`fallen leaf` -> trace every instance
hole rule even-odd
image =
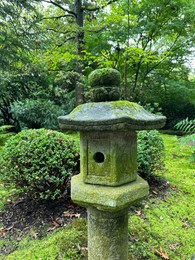
[[[147,204],[143,207],[146,209],[150,208]]]
[[[88,251],[88,248],[86,247],[81,247],[78,243],[77,247],[79,251],[83,251],[81,250],[85,251]]]
[[[174,251],[176,249],[174,245],[169,245],[169,249]]]
[[[187,229],[189,228],[189,225],[186,223],[185,222],[182,226],[182,228]]]
[[[11,231],[9,230],[13,229],[14,225],[11,226],[6,228],[6,231]]]
[[[152,193],[156,195],[158,195],[158,193],[154,190],[152,190]]]
[[[169,257],[167,253],[165,252],[166,253],[162,253],[161,257],[164,259],[169,259]]]
[[[53,226],[57,227],[61,226],[60,225],[57,220],[53,220],[52,223]]]
[[[38,238],[38,233],[36,232],[32,232],[32,237],[36,239]]]
[[[80,218],[80,215],[82,214],[77,213],[76,212],[75,217]]]
[[[176,243],[169,245],[170,250],[174,251],[175,250],[178,245],[179,247],[179,243]]]
[[[7,230],[3,227],[1,227],[0,230],[0,235],[3,237],[5,237],[6,233]]]
[[[50,232],[56,229],[56,227],[54,226],[49,228],[48,227],[47,232]]]
[[[53,220],[52,219],[52,223],[53,227],[49,227],[47,230],[47,232],[50,232],[61,226],[61,225],[57,219]]]
[[[66,217],[73,217],[75,214],[67,211],[62,214]]]
[[[177,186],[175,185],[174,184],[171,188],[173,189],[171,190],[177,190]]]
[[[156,248],[155,251],[156,253],[161,256],[162,260],[163,259],[169,260],[169,257],[167,253],[165,251],[164,253],[162,247],[160,247],[159,252]]]
[[[80,214],[78,213],[72,213],[67,211],[62,214],[66,217],[73,217],[80,218]]]
[[[135,209],[136,215],[141,216],[142,213],[141,210],[136,210]]]

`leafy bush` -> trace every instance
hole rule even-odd
[[[79,171],[79,140],[55,131],[43,129],[33,130],[25,130],[10,138],[2,149],[2,155],[0,159],[1,168],[0,171],[1,178],[6,185],[14,185],[23,191],[28,193],[37,198],[46,199],[58,199],[64,195],[69,187],[67,184],[70,176]],[[164,147],[162,139],[157,131],[142,131],[138,133],[138,172],[143,178],[147,179],[155,172],[163,169],[164,165]]]
[[[0,126],[0,147],[3,146],[8,139],[15,134],[13,131],[14,126],[8,125],[3,125],[5,126]]]
[[[195,118],[194,120],[190,120],[187,118],[179,122],[175,125],[175,128],[185,133],[189,133],[190,134],[195,133]]]
[[[151,113],[159,115],[162,115],[162,108],[158,105],[160,104],[155,102],[153,103],[147,103],[143,105],[144,108]]]
[[[163,140],[157,130],[153,130],[151,131],[142,131],[138,132],[138,174],[145,179],[149,179],[151,175],[158,171],[159,171],[163,170],[164,166],[164,155],[165,157],[164,150],[164,145]]]
[[[162,108],[162,113],[167,117],[167,121],[166,128],[169,129],[174,129],[175,124],[184,119],[188,116],[191,118],[195,118],[195,104],[194,99],[195,101],[194,87],[190,89],[183,86],[181,86],[173,85],[173,86],[167,89],[167,95],[162,95],[162,99],[163,100],[159,101],[160,105]]]
[[[187,118],[179,122],[175,125],[175,128],[189,135],[180,138],[180,142],[182,146],[191,146],[193,149],[192,153],[189,159],[190,162],[195,162],[195,120],[190,120]]]
[[[67,185],[68,177],[76,172],[79,166],[79,150],[78,145],[73,138],[70,137],[56,131],[41,129],[37,130],[25,130],[9,139],[2,150],[2,157],[0,160],[1,167],[0,171],[1,179],[8,185],[14,185],[23,191],[27,192],[38,198],[45,199],[57,199],[63,196],[64,193],[67,192]]]
[[[35,129],[42,128],[53,129],[57,129],[58,127],[57,117],[64,114],[64,112],[62,108],[56,105],[52,101],[48,100],[36,99],[38,100],[30,99],[26,99],[26,100],[22,102],[23,101],[14,102],[12,106],[12,110],[14,114],[19,122],[22,129],[27,128],[37,128]]]

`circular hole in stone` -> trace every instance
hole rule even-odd
[[[95,153],[93,159],[94,157],[94,160],[98,163],[103,163],[105,159],[104,154],[100,152],[96,152],[98,153]]]

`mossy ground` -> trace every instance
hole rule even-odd
[[[38,239],[32,239],[32,230],[31,235],[27,235],[20,243],[19,248],[14,252],[1,259],[12,260],[27,260],[40,259],[44,260],[55,259],[67,259],[65,260],[74,259],[86,259],[87,249],[87,243],[86,236],[87,238],[86,229],[87,231],[86,224],[86,219],[77,219],[72,224],[65,228],[58,229],[58,230],[40,240]]]
[[[189,163],[188,159],[192,149],[189,147],[180,147],[176,136],[163,135],[166,151],[166,169],[164,173],[159,173],[159,177],[166,178],[170,185],[168,190],[164,191],[158,187],[152,187],[149,197],[140,204],[130,208],[129,213],[129,259],[137,260],[146,259],[171,259],[186,260],[191,259],[193,254],[195,254],[194,239],[195,217],[194,212],[195,204],[194,200],[195,192],[195,184],[194,180],[195,174],[195,165]],[[63,259],[87,259],[87,234],[86,219],[77,219],[72,222],[51,232],[44,232],[41,238],[36,235],[37,230],[32,226],[28,233],[19,240],[17,236],[9,237],[9,231],[4,232],[2,224],[0,224],[0,254],[0,259],[4,260],[12,259],[16,260],[25,259],[42,259],[46,260]],[[2,210],[9,196],[12,191],[5,191],[5,187],[0,184],[0,191],[1,201],[0,206]],[[13,252],[8,248],[12,248]]]
[[[160,193],[157,186],[153,191],[152,189],[148,199],[142,202],[142,205],[133,209],[129,218],[129,227],[130,239],[129,243],[130,259],[172,259],[185,260],[192,259],[192,255],[195,254],[194,238],[195,218],[194,210],[195,206],[194,196],[195,198],[195,165],[189,162],[188,159],[192,150],[190,147],[179,147],[178,137],[174,136],[162,135],[165,144],[166,154],[166,169],[164,173],[158,174],[162,177],[166,178],[170,184],[170,188],[164,195],[162,190]]]

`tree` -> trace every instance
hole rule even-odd
[[[17,51],[22,57],[22,62],[14,61],[12,67],[24,71],[30,67],[36,67],[39,72],[47,73],[49,79],[49,88],[58,89],[59,93],[62,88],[65,94],[64,100],[74,95],[76,88],[76,104],[83,102],[83,88],[86,83],[83,79],[83,75],[88,75],[90,71],[98,67],[114,67],[121,72],[123,80],[123,98],[144,103],[158,101],[164,109],[167,101],[174,97],[174,92],[183,91],[181,97],[187,91],[189,95],[193,87],[189,78],[189,70],[185,64],[194,44],[195,39],[194,16],[195,7],[194,0],[179,0],[175,2],[171,0],[153,1],[148,0],[140,1],[117,0],[107,1],[100,0],[94,1],[76,0],[72,1],[60,0],[38,0],[28,1],[20,0],[10,2],[3,1],[4,6],[13,5],[16,10],[17,17],[21,17],[14,23],[17,30],[23,31],[24,41],[19,33],[19,43],[24,44],[28,49],[18,47]],[[48,3],[47,8],[41,9],[42,3]],[[2,18],[4,23],[11,20]],[[53,95],[56,103],[58,95]],[[14,53],[11,48],[9,53]],[[13,49],[13,41],[10,45]],[[12,17],[13,12],[9,15]],[[25,12],[28,8],[29,12]]]
[[[187,1],[180,0],[176,2],[172,1],[152,1],[147,0],[143,1],[130,1],[130,6],[128,6],[128,1],[119,1],[111,5],[109,13],[103,12],[101,18],[99,15],[97,23],[100,29],[102,25],[101,22],[106,23],[106,29],[100,34],[91,33],[88,40],[90,43],[87,47],[87,55],[92,64],[95,64],[101,67],[113,67],[117,69],[121,72],[123,80],[123,98],[142,103],[142,104],[158,102],[163,109],[163,113],[167,115],[169,125],[174,125],[173,119],[177,121],[188,116],[192,118],[195,110],[194,97],[194,84],[191,78],[189,77],[190,69],[187,65],[187,61],[193,53],[193,48],[195,41],[195,22],[194,17],[195,7],[194,0],[185,2]]]
[[[23,14],[23,7],[17,6],[15,2],[1,1],[0,6],[0,57],[1,61],[0,70],[0,79],[1,77],[0,86],[0,119],[1,123],[8,124],[12,124],[16,121],[12,114],[10,108],[11,103],[22,95],[26,95],[27,91],[26,85],[24,80],[23,84],[19,84],[19,77],[15,75],[21,75],[23,69],[29,61],[28,56],[29,51],[33,48],[32,44],[29,44],[29,37],[33,37],[29,22],[35,19],[36,13],[35,9],[28,16],[28,21],[24,19]]]
[[[103,33],[97,36],[94,44],[92,41],[94,34],[90,35],[91,40],[87,50],[88,57],[102,67],[106,66],[118,69],[121,73],[124,80],[124,86],[128,84],[128,88],[123,90],[123,98],[135,101],[140,101],[143,103],[159,101],[164,109],[168,100],[174,99],[179,93],[186,106],[193,107],[192,102],[193,98],[188,98],[193,91],[194,87],[189,77],[190,68],[186,66],[186,62],[192,52],[195,41],[195,19],[194,15],[195,9],[194,0],[187,1],[181,0],[176,2],[164,0],[162,1],[153,1],[146,0],[142,1],[131,1],[128,7],[128,1],[119,1],[113,4],[108,13],[103,13],[101,18],[98,16],[99,27],[101,27],[101,19],[107,26]],[[178,109],[180,103],[178,99],[177,103],[178,115],[182,109]],[[127,11],[129,9],[129,16]]]
[[[76,101],[77,105],[84,102],[84,86],[81,79],[83,74],[84,65],[84,61],[85,37],[84,33],[85,17],[93,17],[92,13],[97,12],[103,9],[117,0],[113,0],[105,1],[101,0],[93,2],[91,2],[80,0],[69,1],[63,0],[41,0],[27,1],[29,0],[24,1],[18,0],[15,4],[22,5],[28,9],[33,8],[35,3],[45,3],[50,4],[55,7],[58,14],[53,16],[47,17],[42,17],[42,19],[51,19],[54,21],[61,19],[64,24],[64,27],[61,32],[57,29],[51,28],[48,29],[55,31],[64,35],[64,42],[71,40],[77,44],[76,49],[77,47],[77,59],[76,66],[75,70],[79,75],[76,86]]]

